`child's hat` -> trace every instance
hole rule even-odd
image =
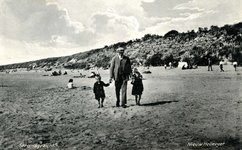
[[[100,79],[101,79],[101,76],[99,74],[95,76],[95,78]]]

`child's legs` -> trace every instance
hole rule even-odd
[[[139,100],[140,102],[141,97],[141,93],[139,96],[138,94]]]
[[[97,97],[96,100],[97,100],[99,105],[100,105],[100,97]]]
[[[103,104],[105,97],[101,97],[101,107],[103,107]]]
[[[106,97],[101,97],[101,103],[103,103],[105,98]]]
[[[141,93],[139,96],[138,94],[138,104],[140,104],[141,97]]]
[[[138,95],[135,95],[135,101],[137,105],[138,102]]]

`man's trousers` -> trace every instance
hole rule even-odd
[[[116,106],[120,106],[120,90],[121,92],[121,105],[123,106],[127,104],[127,80],[122,80],[120,81],[115,81],[115,87],[116,97],[117,101]]]

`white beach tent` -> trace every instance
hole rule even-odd
[[[188,66],[187,62],[179,62],[178,64],[178,68],[182,68],[185,64],[186,69]]]

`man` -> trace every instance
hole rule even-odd
[[[211,71],[213,71],[212,67],[212,63],[210,58],[208,58],[208,70],[209,72],[211,68]]]
[[[123,48],[119,48],[118,47],[117,52],[119,54],[112,58],[110,69],[110,82],[111,84],[113,78],[115,81],[115,85],[116,99],[117,99],[116,103],[116,107],[119,107],[120,105],[120,89],[121,91],[121,106],[124,108],[126,108],[127,100],[127,82],[132,71],[131,66],[130,59],[126,56],[124,56],[124,50]]]

